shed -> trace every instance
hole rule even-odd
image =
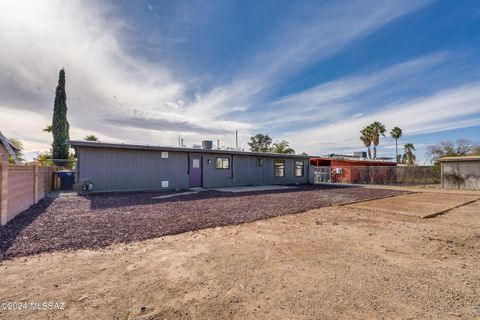
[[[91,184],[94,192],[138,191],[159,190],[184,189],[195,187],[202,187],[206,188],[257,185],[286,184],[309,184],[309,156],[269,153],[262,153],[224,150],[153,146],[149,145],[121,144],[78,141],[67,142],[74,148],[77,159],[76,171],[77,193],[85,193],[87,184]]]
[[[465,189],[480,190],[480,155],[472,155],[470,156],[444,157],[437,160],[441,163],[441,174],[442,188],[455,189]]]

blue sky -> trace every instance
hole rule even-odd
[[[21,138],[30,156],[49,148],[51,137],[41,131],[50,121],[58,70],[65,66],[67,77],[67,94],[72,138],[81,139],[87,134],[95,134],[103,141],[175,145],[181,135],[187,145],[197,144],[203,139],[220,140],[223,146],[233,146],[235,129],[239,131],[241,146],[245,148],[249,137],[258,132],[267,133],[276,140],[288,139],[296,151],[312,154],[349,153],[363,149],[357,133],[365,125],[378,119],[388,127],[399,126],[405,131],[400,143],[413,142],[417,147],[417,157],[424,162],[426,146],[448,139],[453,140],[463,137],[480,143],[480,1],[388,1],[384,0],[348,1],[208,1],[3,1],[0,5],[0,43],[0,129],[6,136]],[[378,150],[381,156],[394,156],[394,142],[387,136]]]

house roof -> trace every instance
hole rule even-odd
[[[8,140],[0,131],[0,144],[2,144],[5,148],[7,151],[9,156],[13,158],[14,162],[18,162],[15,151],[16,152],[20,151],[20,149]]]
[[[436,160],[440,162],[459,161],[479,161],[480,159],[480,155],[472,155],[468,156],[457,156],[443,157]]]
[[[357,164],[383,166],[395,166],[398,164],[395,162],[381,160],[378,160],[374,161],[374,160],[352,159],[339,158],[321,157],[313,157],[309,159],[312,161],[334,161],[340,163],[353,164]]]
[[[73,147],[82,147],[105,148],[121,149],[140,150],[168,151],[173,152],[207,153],[216,154],[243,155],[263,157],[282,158],[297,158],[308,159],[312,156],[304,155],[300,155],[284,154],[264,152],[251,152],[231,150],[209,149],[202,149],[190,148],[176,147],[158,146],[148,145],[116,143],[91,142],[87,141],[70,140],[66,142]]]

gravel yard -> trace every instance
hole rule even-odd
[[[367,210],[351,205],[325,207],[294,215],[286,215],[239,225],[205,229],[125,244],[119,243],[100,250],[67,250],[0,261],[0,296],[3,302],[19,302],[26,303],[48,301],[65,304],[63,310],[0,310],[1,319],[222,319],[480,319],[480,200],[460,206],[434,218],[424,219],[418,216],[389,212],[380,207]],[[436,205],[448,194],[416,193],[418,200],[429,201]],[[331,196],[343,192],[362,192],[366,189],[350,190],[307,191]],[[410,210],[415,212],[417,203],[410,200]],[[275,197],[281,195],[261,195],[254,198]],[[265,206],[265,199],[259,202],[258,208]],[[52,205],[60,207],[59,198]],[[291,201],[294,195],[283,194]],[[107,214],[94,210],[97,215]],[[113,196],[110,205],[114,206]]]
[[[103,248],[114,243],[126,243],[207,228],[239,224],[272,217],[303,212],[308,210],[351,201],[401,194],[402,191],[365,188],[303,186],[296,189],[247,193],[229,193],[209,191],[177,197],[154,199],[162,193],[139,193],[94,195],[86,197],[76,196],[52,199],[45,199],[0,229],[0,260],[21,256],[67,249]]]

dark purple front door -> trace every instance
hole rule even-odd
[[[189,173],[189,179],[190,187],[202,187],[202,157],[198,156],[190,156]]]

